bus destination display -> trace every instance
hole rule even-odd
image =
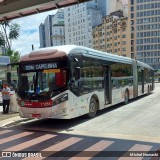
[[[24,70],[29,71],[33,70],[37,70],[50,69],[58,68],[58,64],[54,62],[55,63],[46,63],[38,64],[24,65]]]

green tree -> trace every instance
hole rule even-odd
[[[9,49],[5,52],[4,56],[9,56],[10,57],[10,61],[11,63],[16,62],[18,62],[20,58],[20,53],[18,51],[14,51],[14,50]]]
[[[0,46],[5,46],[5,39],[3,34],[0,30]]]
[[[4,22],[0,22],[0,46],[2,46],[6,48],[7,49],[11,50],[12,42],[12,40],[16,40],[19,37],[20,33],[20,25],[16,23],[12,23],[11,21],[2,21]]]

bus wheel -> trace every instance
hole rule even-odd
[[[95,116],[97,112],[97,104],[96,99],[92,97],[90,101],[89,108],[89,113],[87,115],[88,118],[92,118],[95,117]]]
[[[127,90],[125,91],[124,100],[124,104],[128,104],[129,100],[129,94]]]

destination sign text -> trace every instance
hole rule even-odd
[[[58,68],[58,67],[57,63],[53,62],[55,63],[50,63],[36,64],[26,65],[25,64],[24,69],[28,71],[29,70],[37,70],[50,69]]]

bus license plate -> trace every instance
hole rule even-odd
[[[35,118],[40,118],[42,116],[39,114],[32,114],[32,117]]]

